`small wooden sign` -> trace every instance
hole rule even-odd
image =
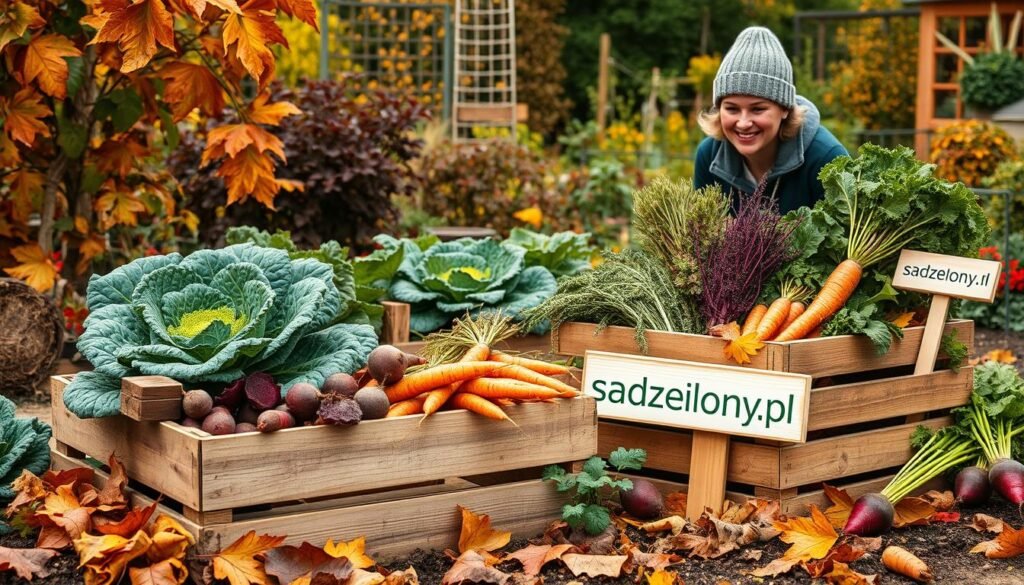
[[[780,441],[805,442],[812,376],[806,375],[587,350],[581,389],[596,399],[599,416],[608,418]]]
[[[910,250],[902,250],[892,283],[895,288],[936,295],[941,295],[987,303],[991,303],[996,295],[1001,267],[999,262],[988,260],[974,259]]]

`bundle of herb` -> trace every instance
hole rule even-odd
[[[694,257],[698,258],[698,268],[702,284],[700,309],[710,332],[716,327],[736,320],[752,308],[764,284],[781,266],[795,255],[790,244],[791,236],[797,224],[782,222],[773,199],[765,196],[766,181],[763,180],[754,193],[742,200],[735,218],[729,221],[718,238],[706,238],[707,227],[698,223],[691,223],[690,229],[693,234]]]
[[[692,181],[682,179],[675,181],[660,175],[633,195],[633,215],[632,232],[639,247],[662,262],[671,272],[675,286],[683,292],[689,294],[700,294],[701,284],[695,248],[707,249],[712,242],[720,238],[725,226],[728,213],[728,202],[717,185],[710,186],[704,189],[694,189]],[[701,226],[699,235],[704,241],[696,248],[693,243],[697,235],[691,227],[695,225]]]
[[[643,333],[648,329],[672,332],[695,333],[703,330],[703,325],[692,296],[682,294],[673,284],[671,275],[658,259],[638,249],[630,249],[618,254],[606,252],[602,263],[592,270],[564,278],[559,284],[557,293],[539,306],[524,313],[524,327],[528,329],[549,320],[555,331],[562,322],[577,321],[596,323],[603,327],[610,325],[635,327],[637,344],[645,353],[648,347]]]

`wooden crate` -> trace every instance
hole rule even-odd
[[[747,367],[812,375],[815,387],[811,391],[807,441],[801,445],[733,437],[729,450],[726,480],[732,494],[782,499],[784,510],[801,513],[808,502],[821,503],[821,482],[861,491],[880,488],[911,455],[908,438],[918,423],[933,429],[949,424],[948,409],[966,404],[973,388],[973,369],[965,366],[957,372],[945,370],[918,376],[908,375],[916,359],[924,327],[906,328],[903,340],[897,341],[886,355],[879,356],[866,338],[847,336],[778,343],[769,342]],[[684,484],[690,467],[692,435],[689,431],[600,419],[598,454],[606,455],[618,446],[643,447],[649,455],[645,468],[660,477]],[[561,326],[556,336],[559,354],[583,355],[587,349],[632,354],[640,354],[631,328],[610,327],[596,335],[594,324],[572,323]],[[723,340],[705,336],[650,331],[647,335],[650,356],[735,366],[722,354]],[[957,337],[973,349],[973,321],[948,322],[946,331],[957,330]]]
[[[368,546],[379,554],[401,554],[417,547],[452,546],[457,542],[459,519],[456,503],[492,516],[495,525],[523,536],[533,536],[559,515],[565,497],[539,478],[542,465],[575,463],[597,453],[596,404],[591,397],[512,406],[507,411],[519,426],[493,421],[465,411],[438,412],[420,426],[418,416],[366,421],[351,427],[301,427],[268,434],[250,433],[217,437],[173,422],[136,422],[124,416],[80,420],[64,408],[62,396],[70,378],[52,377],[52,410],[56,461],[79,466],[87,457],[104,463],[113,452],[125,467],[132,486],[152,499],[158,495],[174,515],[199,537],[201,550],[213,550],[251,529],[288,536],[288,542],[322,544],[328,539],[367,537]]]

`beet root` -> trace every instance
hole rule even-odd
[[[381,386],[391,385],[401,380],[407,368],[413,365],[425,363],[424,358],[406,353],[392,345],[381,345],[370,352],[367,361],[367,367],[370,374]]]
[[[960,504],[965,507],[978,506],[989,501],[991,494],[991,486],[988,473],[984,470],[976,466],[972,466],[962,469],[955,478],[954,491],[955,497]]]
[[[207,416],[213,408],[213,400],[209,393],[203,390],[190,390],[184,394],[182,402],[182,409],[186,416],[193,419],[200,420]]]
[[[213,435],[224,435],[233,433],[236,423],[231,414],[224,411],[215,409],[202,422],[202,430]]]
[[[320,393],[312,384],[301,382],[293,385],[287,392],[285,396],[285,402],[291,413],[299,420],[309,420],[315,417],[320,405]]]
[[[356,379],[348,374],[342,372],[333,374],[326,379],[322,387],[322,392],[327,395],[332,393],[350,397],[354,396],[360,387]]]
[[[290,413],[278,410],[268,410],[260,414],[256,427],[259,432],[271,432],[296,426],[294,418]]]
[[[245,384],[245,392],[248,402],[255,410],[260,411],[268,410],[273,408],[281,402],[281,397],[280,386],[275,383],[273,377],[263,372],[256,372],[246,377]]]
[[[991,485],[998,494],[1008,501],[1019,506],[1024,502],[1024,465],[1012,459],[1001,459],[993,464],[989,469],[988,478]]]
[[[621,490],[619,495],[621,504],[625,511],[637,518],[647,520],[659,518],[664,508],[664,501],[661,493],[653,483],[641,478],[634,478],[632,488]]]
[[[861,496],[855,501],[844,529],[844,533],[861,536],[877,536],[887,531],[891,528],[895,514],[894,507],[887,497],[878,493],[869,493]]]
[[[362,420],[370,420],[384,418],[388,411],[390,404],[386,393],[378,387],[369,387],[360,389],[356,392],[353,398],[359,405],[362,415]]]

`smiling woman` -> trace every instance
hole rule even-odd
[[[776,36],[767,28],[751,27],[741,32],[723,60],[714,82],[714,106],[700,116],[699,123],[708,136],[698,147],[694,175],[695,188],[716,184],[731,195],[734,211],[743,193],[752,193],[763,178],[768,178],[768,192],[777,198],[780,212],[785,213],[802,206],[811,206],[825,195],[817,177],[821,168],[834,158],[848,153],[829,131],[820,125],[820,116],[813,103],[796,94],[791,64]]]

